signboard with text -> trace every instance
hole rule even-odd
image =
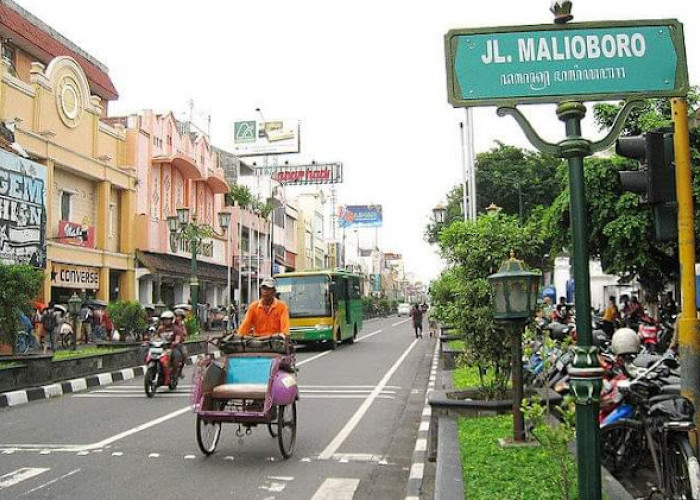
[[[382,205],[349,205],[340,207],[338,222],[340,228],[363,227],[381,227],[383,223]]]
[[[0,149],[0,262],[7,264],[28,264],[41,268],[46,267],[46,247],[45,236],[46,232],[47,180],[47,168],[43,165]]]
[[[451,30],[445,36],[449,103],[456,107],[495,106],[575,100],[583,101],[654,97],[685,96],[689,88],[682,24],[676,20],[641,20],[637,21],[619,21]]]
[[[67,288],[86,289],[95,290],[99,289],[99,269],[91,267],[67,265],[55,263],[51,267],[51,285],[56,287]]]
[[[270,172],[272,179],[285,186],[292,185],[305,185],[342,183],[343,179],[343,175],[342,163],[330,163],[328,164],[320,164],[293,166],[275,167],[269,167],[262,169]]]
[[[299,120],[276,120],[270,121],[248,120],[234,122],[234,143],[233,152],[237,157],[248,156],[259,156],[271,154],[298,153],[300,151],[299,126]]]
[[[59,221],[57,240],[61,243],[88,248],[95,248],[95,230],[94,226],[87,226],[77,223],[66,221]]]

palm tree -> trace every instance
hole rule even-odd
[[[225,201],[228,206],[233,206],[237,205],[244,209],[251,207],[255,200],[250,190],[247,186],[240,184],[233,184],[230,188],[229,192],[225,194]]]

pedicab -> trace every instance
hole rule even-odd
[[[199,361],[195,373],[193,399],[194,411],[196,415],[196,435],[199,448],[207,456],[213,454],[220,438],[222,424],[229,423],[237,425],[236,436],[240,438],[251,434],[254,427],[264,424],[273,438],[277,438],[280,451],[285,460],[292,455],[296,441],[297,421],[296,402],[299,398],[296,376],[294,347],[286,335],[275,335],[267,337],[228,335],[211,341],[224,354],[220,360],[214,361],[210,355]]]

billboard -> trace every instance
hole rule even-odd
[[[330,184],[341,183],[343,179],[342,174],[342,163],[332,163],[328,164],[319,164],[292,166],[274,167],[269,167],[264,170],[270,170],[270,174],[272,179],[283,185],[303,185]]]
[[[299,125],[299,120],[283,120],[264,121],[254,120],[234,121],[234,143],[233,154],[240,157],[247,156],[257,156],[273,154],[296,153],[300,152]]]
[[[382,209],[382,205],[349,205],[340,207],[339,220],[339,228],[364,227],[381,227],[383,223]]]
[[[66,244],[88,248],[95,248],[95,226],[88,226],[86,220],[83,224],[66,221],[59,221],[57,241]]]
[[[0,149],[0,261],[6,264],[15,264],[24,263],[43,268],[46,264],[46,248],[45,244],[47,192],[46,186],[47,170],[45,166]]]
[[[385,261],[391,261],[402,260],[402,254],[394,253],[384,253],[384,257]]]

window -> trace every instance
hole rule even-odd
[[[117,206],[115,202],[110,202],[109,207],[109,228],[108,226],[109,234],[109,238],[114,238],[115,234],[116,218],[117,214],[116,210]]]
[[[61,191],[61,196],[60,200],[61,206],[61,221],[70,221],[71,217],[71,213],[72,197],[73,193],[65,191]]]
[[[17,77],[15,65],[16,57],[16,52],[15,47],[3,41],[2,46],[2,59],[6,62],[9,67],[9,70],[12,76]]]

